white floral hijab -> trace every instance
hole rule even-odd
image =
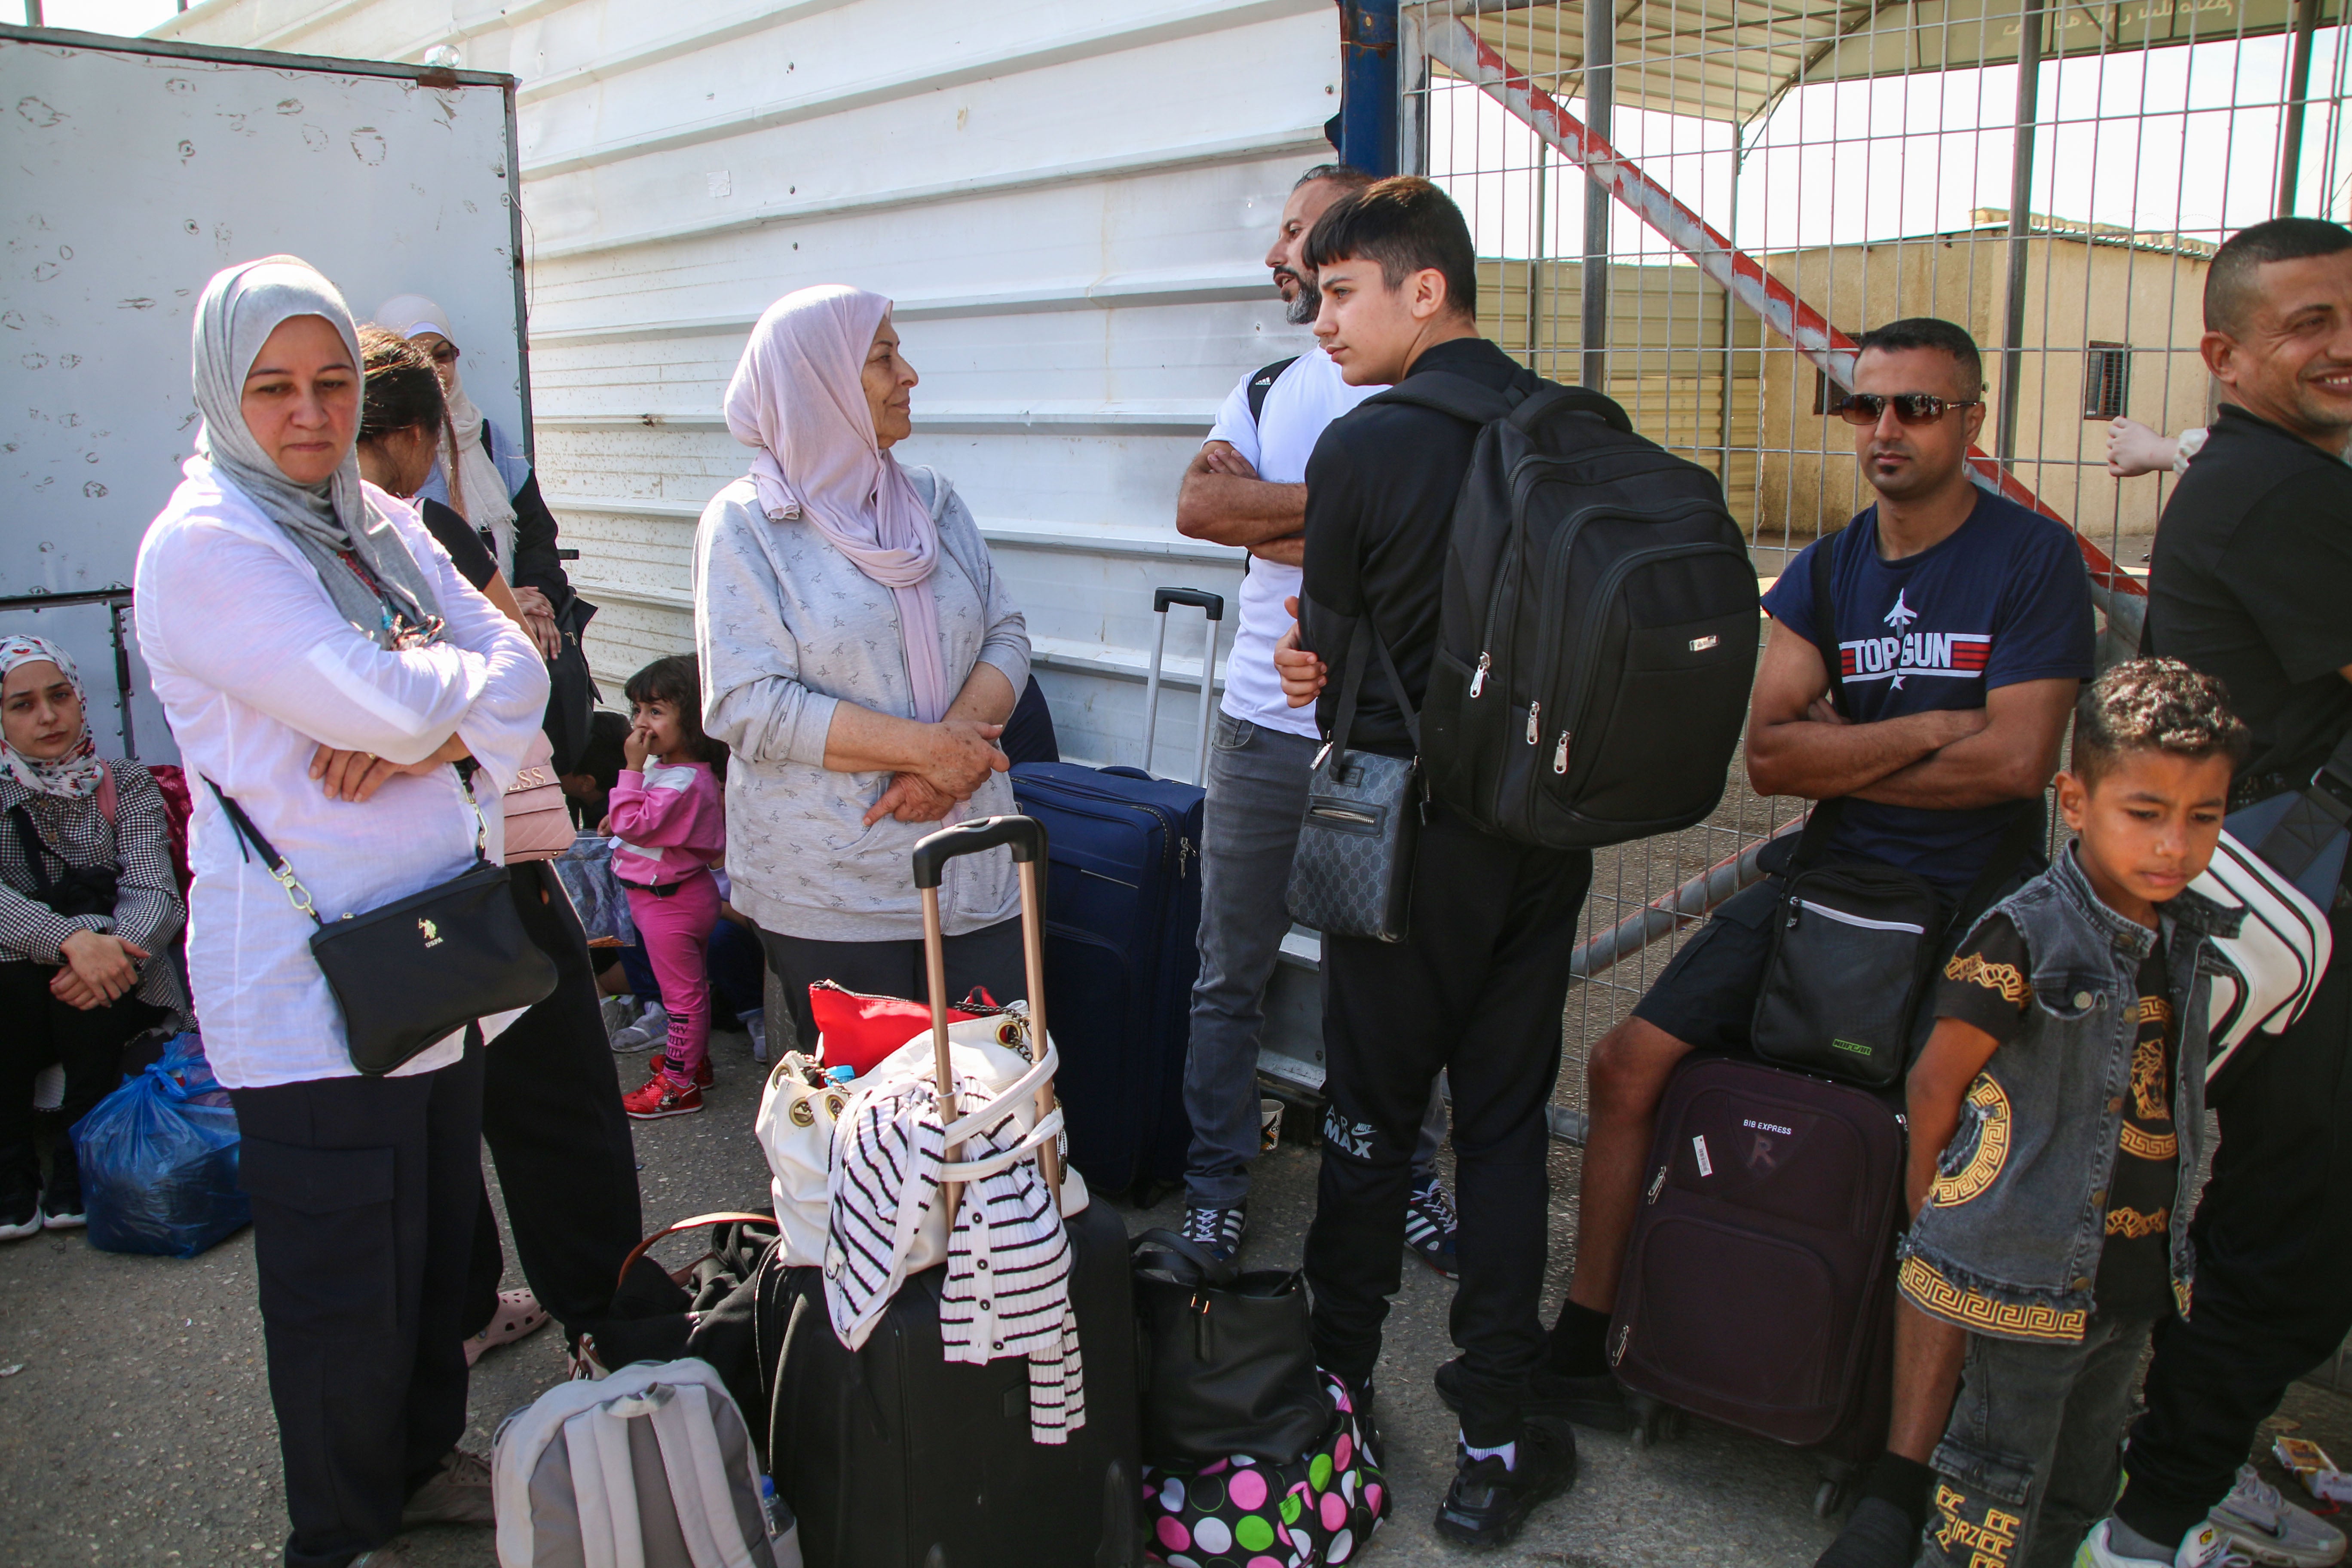
[[[72,799],[88,798],[98,789],[103,776],[103,764],[99,757],[87,721],[87,697],[74,661],[63,649],[39,637],[10,635],[0,637],[0,680],[20,666],[39,661],[52,662],[58,668],[82,702],[85,717],[82,731],[76,743],[59,757],[46,760],[26,757],[0,737],[0,771],[33,793]]]

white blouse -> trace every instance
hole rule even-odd
[[[390,516],[436,590],[447,633],[438,645],[405,652],[384,651],[336,611],[316,570],[285,533],[240,492],[217,481],[203,458],[189,459],[182,483],[142,539],[134,580],[138,641],[187,769],[193,799],[188,967],[205,1049],[220,1082],[236,1089],[353,1075],[338,1006],[307,945],[315,926],[243,844],[205,780],[230,795],[287,859],[325,921],[373,909],[457,875],[474,859],[478,814],[454,767],[391,779],[365,804],[331,800],[307,773],[319,743],[408,763],[429,755],[456,732],[488,776],[480,790],[495,831],[500,790],[517,775],[549,698],[546,667],[526,635],[461,577],[408,506],[371,485],[365,493]],[[463,1037],[452,1036],[400,1068],[401,1075],[434,1070],[459,1059]]]

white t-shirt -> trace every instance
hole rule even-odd
[[[1263,480],[1279,483],[1304,483],[1307,464],[1326,426],[1384,387],[1349,385],[1339,367],[1319,346],[1307,351],[1285,370],[1267,393],[1259,420],[1251,418],[1247,391],[1256,371],[1244,375],[1225,400],[1208,439],[1226,441],[1252,463]],[[1314,706],[1291,708],[1285,700],[1272,663],[1275,645],[1292,623],[1284,600],[1299,594],[1301,569],[1252,557],[1242,586],[1235,639],[1227,665],[1227,685],[1221,707],[1227,715],[1282,731],[1309,737],[1318,735]]]

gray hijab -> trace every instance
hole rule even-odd
[[[438,597],[392,523],[363,497],[354,445],[325,483],[308,487],[290,480],[254,438],[240,410],[243,383],[273,330],[290,318],[316,314],[333,325],[347,345],[355,378],[364,373],[352,318],[336,287],[299,258],[280,255],[235,266],[213,276],[196,308],[193,335],[193,393],[203,421],[194,447],[224,482],[240,491],[285,531],[317,569],[334,605],[362,632],[387,649],[438,640]],[[345,562],[346,552],[366,568],[378,585],[373,589]]]

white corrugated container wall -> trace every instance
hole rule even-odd
[[[1177,584],[1234,594],[1241,552],[1181,539],[1171,522],[1178,478],[1239,374],[1305,346],[1305,333],[1285,324],[1260,259],[1295,174],[1329,154],[1321,126],[1339,106],[1338,21],[1327,0],[1059,0],[977,6],[934,0],[781,0],[677,8],[617,0],[538,0],[504,8],[460,0],[209,0],[154,32],[193,41],[406,61],[454,44],[467,68],[517,75],[538,467],[585,595],[604,605],[589,643],[608,695],[645,659],[691,646],[688,563],[702,503],[745,464],[717,408],[750,323],[776,297],[812,283],[847,281],[893,295],[908,355],[923,376],[905,458],[950,476],[973,508],[1023,605],[1066,753],[1087,761],[1139,763],[1153,586]],[[1180,609],[1167,659],[1175,699],[1160,705],[1159,772],[1189,773],[1199,676],[1198,616]]]

